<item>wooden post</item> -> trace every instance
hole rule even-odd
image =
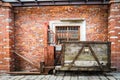
[[[46,23],[48,22],[44,23],[44,61],[46,66],[47,64],[47,59],[48,55],[47,57],[48,49],[47,50],[48,42],[48,23]]]
[[[53,66],[54,64],[54,46],[49,46],[48,43],[48,23],[44,23],[44,56],[45,66]]]

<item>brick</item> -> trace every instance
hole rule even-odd
[[[120,21],[117,22],[120,23]]]
[[[4,57],[4,60],[10,61],[11,58],[9,57]]]
[[[0,52],[0,54],[6,54],[6,52]]]
[[[10,3],[2,3],[2,6],[5,7],[12,7]]]
[[[0,7],[2,5],[2,1],[0,1]]]
[[[9,18],[7,19],[4,20],[9,23],[12,22],[12,19]]]
[[[115,26],[115,29],[120,29],[120,26]]]
[[[116,36],[110,36],[110,38],[119,38]]]
[[[2,65],[4,66],[0,66],[0,70],[6,70],[4,69],[9,70],[9,66],[7,65]]]
[[[6,70],[1,69],[0,72],[1,73],[7,73],[9,71],[5,69]]]
[[[10,39],[6,38],[8,39],[4,38],[3,41],[10,41]]]
[[[110,33],[114,33],[116,31],[113,30],[111,31],[108,32]]]
[[[111,9],[111,11],[119,12],[118,11],[120,10],[118,9]]]
[[[7,48],[8,49],[12,47],[10,46],[4,46],[2,47],[6,49]]]
[[[11,27],[12,26],[7,26],[5,27],[9,29]]]
[[[115,44],[115,42],[111,42],[111,44]]]
[[[0,61],[0,65],[1,64],[4,62]]]
[[[4,14],[0,14],[0,17],[6,16]]]
[[[5,30],[8,32],[12,33],[14,31],[12,30]]]
[[[120,40],[117,41],[120,42]]]

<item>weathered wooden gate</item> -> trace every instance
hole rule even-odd
[[[88,71],[110,71],[111,64],[110,61],[111,49],[110,51],[111,45],[110,47],[110,42],[98,42],[94,41],[96,42],[79,41],[80,42],[63,42],[62,51],[62,62],[61,60],[62,65],[61,66],[57,66],[56,65],[55,70],[70,70],[74,71],[72,70]]]

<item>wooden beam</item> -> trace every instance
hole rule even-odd
[[[12,72],[6,72],[9,74],[14,74],[25,75],[25,74],[28,75],[28,74],[31,75],[40,75],[42,73],[38,72],[19,72],[21,71],[17,72],[19,71],[16,71]]]
[[[35,0],[35,3],[38,3],[38,0]]]
[[[1,2],[6,2],[2,0],[1,0]]]
[[[20,2],[22,1],[18,0],[16,1]]]
[[[83,50],[85,46],[83,45],[81,49],[80,49],[78,53],[70,64],[68,68],[68,70],[70,70],[72,66],[75,61],[76,59],[77,61],[77,59],[82,52],[82,50]]]
[[[39,5],[38,0],[35,0],[35,4],[36,2],[38,6]]]
[[[60,6],[65,5],[85,5],[83,4],[92,5],[96,4],[105,5],[110,3],[107,1],[102,2],[102,0],[100,1],[91,1],[87,0],[81,1],[73,1],[67,0],[69,1],[64,1],[60,0],[62,1],[58,1],[52,0],[54,1],[50,0],[52,1],[39,1],[37,0],[33,2],[23,2],[19,1],[22,3],[16,2],[10,2],[12,5],[16,7],[16,6],[20,7],[24,6],[22,7],[36,6],[51,6],[56,5]],[[36,3],[37,3],[37,4],[36,5]]]
[[[102,72],[103,70],[103,69],[102,65],[97,57],[95,53],[90,45],[88,45],[89,48],[94,58],[98,64],[101,70]]]
[[[88,2],[88,0],[85,0],[85,2]]]
[[[107,0],[102,0],[100,1],[104,3],[106,1]]]
[[[13,52],[24,60],[26,61],[33,66],[38,69],[39,69],[41,68],[30,60],[25,57],[26,56],[21,55],[16,52]]]
[[[23,2],[20,1],[22,0],[17,0],[20,5],[21,3],[21,6],[23,6]]]

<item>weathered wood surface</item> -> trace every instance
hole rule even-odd
[[[94,73],[96,74],[84,73],[75,73],[71,72],[73,73],[59,73],[56,75],[2,75],[0,76],[0,80],[120,80],[120,73],[116,72],[117,73],[107,73],[106,75],[100,74]]]

